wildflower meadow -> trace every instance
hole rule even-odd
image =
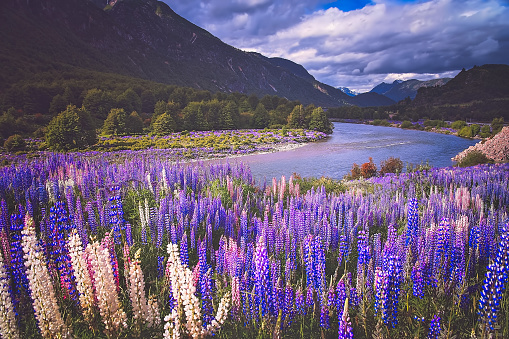
[[[174,163],[159,150],[113,153],[47,153],[35,158],[23,157],[0,168],[0,335],[5,338],[202,338],[212,336],[227,338],[509,338],[509,306],[506,288],[509,271],[509,164],[500,164],[461,168],[440,168],[397,174],[348,183],[344,192],[329,192],[322,186],[302,191],[297,177],[281,177],[265,183],[255,182],[248,167],[240,162]]]

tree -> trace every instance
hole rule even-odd
[[[167,135],[173,132],[176,128],[175,123],[172,117],[169,113],[164,113],[160,115],[159,115],[153,123],[152,128],[154,134],[159,135]]]
[[[139,114],[135,111],[133,111],[127,118],[125,123],[126,127],[126,132],[129,134],[139,134],[143,133],[143,121]]]
[[[234,118],[237,122],[238,120],[238,110],[236,105],[234,101],[228,101],[227,100],[226,105],[222,105],[220,115],[221,113],[221,125],[223,129],[235,129],[235,125]]]
[[[494,135],[501,131],[504,125],[504,118],[502,117],[498,118],[494,118],[491,125],[492,133]]]
[[[333,126],[332,124],[327,117],[325,112],[324,111],[321,107],[318,107],[313,110],[311,114],[311,119],[309,125],[309,129],[322,132],[327,134],[331,134],[332,132]]]
[[[106,118],[109,113],[111,109],[115,107],[115,101],[112,95],[108,92],[96,88],[88,90],[83,100],[83,105],[90,114],[96,119],[102,122]]]
[[[127,114],[123,108],[112,108],[105,121],[102,129],[102,133],[108,135],[123,135],[127,133],[126,126]]]
[[[490,125],[483,125],[481,128],[480,132],[480,136],[483,138],[488,138],[491,134],[491,129]]]
[[[270,119],[268,111],[267,111],[262,103],[258,103],[254,112],[253,117],[253,126],[254,128],[263,129],[269,126],[270,122]]]
[[[305,122],[305,110],[304,110],[302,105],[296,105],[293,109],[288,117],[288,127],[293,128],[304,128]]]
[[[136,92],[131,88],[129,88],[126,90],[121,94],[117,97],[117,107],[119,108],[123,108],[126,112],[130,112],[134,111],[141,112],[142,110],[142,103],[140,98]]]
[[[45,137],[48,147],[53,150],[58,151],[67,151],[75,149],[81,149],[93,144],[96,142],[97,138],[93,124],[90,115],[84,107],[78,108],[73,105],[69,105],[66,110],[62,112],[50,121]]]

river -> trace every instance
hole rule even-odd
[[[256,181],[261,184],[265,178],[269,181],[274,177],[279,178],[284,174],[287,178],[295,172],[302,176],[310,176],[319,177],[324,176],[339,179],[348,174],[354,163],[361,164],[368,161],[371,156],[379,169],[381,162],[392,156],[400,158],[406,166],[407,163],[418,164],[429,162],[433,167],[446,167],[454,165],[451,158],[461,151],[478,142],[477,140],[466,139],[454,136],[413,130],[404,130],[398,128],[334,122],[334,132],[325,140],[308,144],[292,150],[263,154],[254,154],[235,159],[249,165]]]

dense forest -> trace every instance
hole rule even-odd
[[[303,106],[300,102],[269,95],[260,98],[256,96],[237,93],[228,94],[172,85],[168,85],[112,74],[84,71],[80,75],[74,70],[68,73],[64,72],[57,74],[49,72],[41,74],[38,82],[24,83],[10,88],[2,98],[2,115],[0,119],[0,137],[5,140],[14,135],[55,140],[64,140],[64,136],[54,137],[55,133],[63,134],[65,129],[71,134],[91,130],[98,134],[107,135],[120,135],[149,133],[163,135],[176,131],[236,129],[253,128],[308,128],[328,133],[332,132],[331,125],[323,109],[313,105]],[[59,145],[53,149],[72,149],[73,144],[66,147]],[[75,126],[79,119],[79,129]]]

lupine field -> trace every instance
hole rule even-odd
[[[509,226],[506,210],[509,204],[509,164],[461,168],[432,169],[348,183],[345,193],[328,193],[323,186],[303,193],[296,179],[282,177],[266,183],[255,183],[248,168],[241,163],[175,163],[157,151],[88,154],[50,154],[34,159],[22,159],[0,168],[0,255],[0,334],[6,338],[177,338],[200,337],[245,338],[509,338],[508,294],[505,289],[509,268]]]

